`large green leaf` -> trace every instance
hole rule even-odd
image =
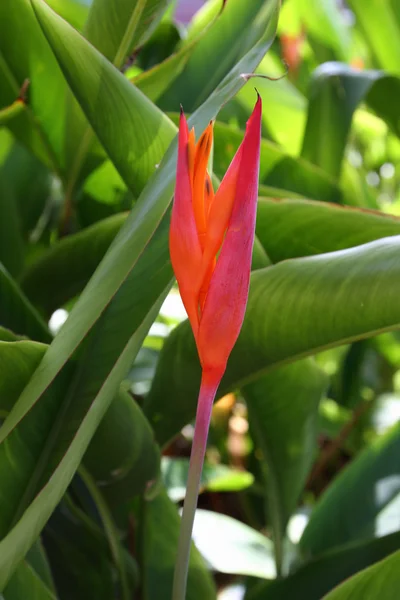
[[[142,520],[141,547],[143,561],[142,584],[142,600],[157,600],[171,597],[173,574],[177,548],[180,519],[176,508],[163,489],[155,498],[144,503]],[[216,593],[211,576],[197,550],[192,546],[189,566],[188,583],[186,600],[212,600],[216,598]]]
[[[400,544],[400,534],[396,533],[384,537],[366,542],[354,544],[339,548],[320,557],[300,568],[288,577],[268,584],[262,583],[247,593],[246,600],[286,600],[290,598],[296,598],[300,600],[319,600],[334,587],[346,579],[398,549]]]
[[[392,430],[361,453],[334,481],[319,500],[314,509],[312,515],[300,541],[301,548],[307,554],[317,554],[336,546],[350,541],[372,537],[376,529],[376,521],[379,514],[400,492],[400,473],[398,460],[400,444],[400,426],[396,425]],[[340,521],[340,528],[336,525]]]
[[[387,122],[398,136],[400,132],[396,99],[400,88],[400,80],[395,77],[389,77],[380,71],[360,71],[343,64],[334,62],[321,65],[315,70],[311,83],[309,108],[306,128],[303,141],[302,157],[322,168],[333,177],[339,177],[342,161],[354,111],[364,99],[378,115]]]
[[[278,369],[262,377],[257,381],[241,388],[247,404],[251,429],[255,444],[261,449],[266,466],[266,492],[268,503],[268,516],[273,530],[275,555],[278,573],[281,569],[283,556],[282,542],[288,520],[294,510],[312,464],[316,447],[319,402],[327,384],[325,375],[309,358]]]
[[[393,600],[398,593],[400,582],[400,550],[385,559],[359,573],[345,582],[326,596],[323,600],[374,600],[378,598],[381,600]]]
[[[277,262],[291,258],[325,253],[352,247],[381,238],[400,234],[400,219],[377,211],[365,210],[339,206],[326,203],[311,202],[302,200],[274,200],[261,198],[258,205],[256,230],[258,238],[273,262]]]
[[[330,347],[400,327],[400,310],[397,298],[400,288],[398,253],[400,246],[400,236],[394,236],[351,249],[318,256],[285,261],[252,274],[248,306],[241,334],[229,360],[226,374],[221,383],[219,395],[230,389],[244,385],[272,368]],[[145,411],[152,424],[159,442],[163,445],[194,417],[200,377],[200,368],[193,338],[189,325],[185,322],[172,332],[164,346],[152,387],[145,403]]]

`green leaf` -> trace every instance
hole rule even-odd
[[[110,548],[110,544],[102,528],[98,523],[98,513],[94,520],[74,504],[68,495],[56,510],[45,529],[44,536],[52,571],[61,600],[73,598],[77,600],[85,600],[91,597],[101,600],[117,597],[126,600],[127,596],[120,594],[121,590],[118,567],[124,570],[132,598],[136,574],[136,566],[134,561],[118,540],[112,540],[115,545],[114,551]],[[98,508],[89,495],[92,510]],[[114,552],[118,553],[118,561],[121,560],[122,564],[116,563]],[[86,499],[88,498],[88,491],[85,487]]]
[[[46,345],[28,341],[0,341],[0,409],[2,416],[10,410],[19,396],[30,377],[42,359],[46,350]]]
[[[0,326],[0,340],[3,341],[11,342],[18,341],[24,338],[22,337],[24,336],[19,336],[15,334],[10,330],[6,328]]]
[[[18,285],[0,263],[0,325],[9,328],[15,333],[27,336],[35,340],[47,342],[52,338],[46,325],[20,289]]]
[[[201,481],[200,493],[205,491],[216,492],[241,491],[251,486],[254,481],[253,475],[249,472],[237,469],[220,464],[215,465],[206,462],[203,467]],[[182,501],[185,496],[187,478],[189,467],[189,459],[164,457],[162,459],[161,466],[163,481],[169,496],[174,502]]]
[[[300,545],[304,553],[314,555],[350,541],[372,537],[376,531],[378,514],[400,493],[400,477],[398,473],[398,459],[400,444],[400,428],[398,424],[387,434],[372,444],[359,455],[334,481],[327,489],[316,504],[309,522],[300,541]],[[340,518],[340,527],[336,526]]]
[[[51,183],[50,174],[48,170],[37,158],[18,143],[14,143],[12,146],[8,155],[4,162],[1,172],[1,176],[11,192],[18,218],[20,231],[26,240],[29,233],[33,230],[44,210],[51,192],[50,187]]]
[[[200,552],[212,569],[220,572],[257,577],[268,579],[274,578],[276,574],[273,556],[273,549],[271,541],[260,533],[242,522],[225,515],[205,510],[196,510],[193,532],[193,539]]]
[[[274,200],[261,198],[258,204],[256,231],[259,240],[274,263],[287,259],[319,254],[350,248],[381,238],[400,234],[400,219],[377,211],[367,210],[336,206],[331,204],[305,201],[301,200]]]
[[[377,0],[365,0],[362,4],[357,0],[349,0],[348,4],[356,16],[357,24],[364,34],[378,67],[393,73],[399,73],[400,57],[400,24],[395,15],[396,8],[391,6],[390,0],[384,0],[377,2]]]
[[[4,596],[0,596],[6,600],[20,600],[24,598],[31,598],[37,600],[57,600],[57,598],[50,569],[44,549],[40,540],[38,540],[28,554],[26,560],[22,561],[18,566],[15,573],[4,591]]]
[[[219,85],[224,78],[256,43],[264,33],[266,25],[270,20],[272,1],[254,0],[250,3],[244,2],[227,2],[221,15],[207,31],[194,48],[187,63],[179,77],[174,80],[169,88],[161,97],[157,103],[165,110],[176,110],[180,102],[187,112],[191,112],[198,108],[212,93]],[[198,28],[195,23],[185,43],[190,44],[192,39],[215,17],[222,4],[221,0],[210,2],[203,8],[204,16],[199,12],[196,18],[200,22]],[[249,72],[245,69],[242,73]]]
[[[144,45],[139,50],[137,58],[137,63],[134,62],[125,72],[126,76],[129,78],[139,73],[140,69],[147,70],[170,58],[176,51],[181,40],[183,32],[176,22],[173,16],[175,0],[170,2],[166,11],[161,20]]]
[[[56,15],[40,0],[31,0],[39,21],[69,84],[100,141],[108,152],[117,169],[135,196],[139,194],[165,152],[175,133],[176,129],[166,116],[157,108],[82,37]],[[67,194],[75,183],[92,138],[90,127],[83,134],[78,150],[72,143],[70,151],[76,152],[76,159],[70,169]],[[118,109],[119,118],[104,118],[108,115],[115,115]],[[60,43],[61,39],[68,40],[65,45]],[[71,127],[76,128],[72,122]]]
[[[137,494],[142,493],[153,484],[159,474],[160,452],[154,441],[151,428],[139,407],[129,393],[121,390],[108,409],[93,438],[84,457],[84,465],[101,487],[102,493],[108,502],[114,505],[122,504]]]
[[[74,235],[63,238],[53,246],[40,255],[38,259],[27,267],[21,278],[21,286],[23,290],[34,304],[39,306],[49,315],[56,309],[62,306],[69,300],[75,297],[82,291],[104,256],[111,243],[126,220],[127,215],[123,213],[104,219]]]
[[[393,77],[389,77],[380,71],[355,70],[344,64],[332,62],[321,65],[315,70],[311,83],[309,109],[301,156],[305,159],[319,166],[333,177],[338,177],[340,172],[345,148],[354,112],[357,107],[364,99],[378,115],[392,127],[398,136],[400,132],[397,105],[393,99],[397,96],[400,86],[400,79]],[[386,96],[389,91],[391,96]]]
[[[141,548],[143,560],[142,583],[142,600],[157,600],[171,597],[173,574],[177,549],[180,520],[177,510],[168,497],[165,491],[161,491],[153,500],[144,503],[143,507]],[[187,592],[186,600],[213,600],[217,597],[213,581],[209,573],[206,569],[203,561],[196,548],[192,546],[190,557]]]
[[[20,600],[24,598],[29,598],[33,600],[57,600],[57,597],[53,591],[46,585],[27,561],[23,561],[18,567],[14,575],[4,590],[3,595],[4,600]]]
[[[381,538],[339,548],[311,561],[286,578],[266,584],[262,583],[247,593],[246,600],[286,600],[290,598],[307,598],[307,600],[319,600],[333,588],[359,571],[378,561],[399,548],[400,534],[396,533]]]
[[[207,31],[206,27],[199,35],[173,53],[160,63],[149,69],[139,74],[134,76],[131,80],[146,96],[154,102],[157,102],[162,95],[176,78],[181,74],[197,44]]]
[[[111,62],[119,68],[123,65],[126,58],[136,47],[143,45],[157,25],[168,5],[168,0],[117,0],[113,2],[106,0],[93,0],[85,29],[85,37]]]
[[[45,584],[54,592],[54,582],[52,576],[50,567],[46,553],[43,545],[41,539],[38,539],[28,553],[26,559],[36,572]]]
[[[400,236],[380,240],[351,249],[318,256],[286,261],[252,273],[248,306],[241,334],[229,360],[226,374],[222,381],[218,396],[253,380],[272,368],[328,348],[397,328],[400,324],[400,309],[397,299],[400,288],[399,268],[397,256],[400,246]],[[173,331],[164,346],[150,393],[146,399],[144,409],[155,431],[156,439],[163,445],[194,417],[200,378],[200,368],[193,338],[189,325],[185,322]]]
[[[119,534],[110,509],[103,495],[90,475],[82,466],[79,473],[87,489],[91,496],[91,500],[95,503],[96,509],[100,517],[110,549],[111,554],[119,576],[122,600],[131,600],[133,589],[132,591],[128,578],[128,574],[125,568],[125,552],[119,540]],[[147,450],[143,448],[144,453]],[[137,583],[136,578],[134,583]]]
[[[351,42],[350,29],[345,21],[343,12],[338,4],[333,0],[300,0],[297,4],[300,19],[306,31],[308,36],[322,44],[329,47],[333,50],[340,60],[347,61],[350,57],[350,50]]]
[[[338,202],[342,195],[333,181],[324,172],[308,162],[298,158],[292,158],[275,144],[262,138],[260,157],[260,184],[294,192],[307,198]],[[244,133],[217,121],[214,126],[214,146],[213,167],[217,176],[221,178],[226,171],[238,146],[243,138]],[[264,110],[268,111],[268,105]]]
[[[89,8],[88,3],[83,0],[47,0],[48,5],[63,18],[69,22],[74,27],[79,30],[82,30],[88,15]]]
[[[0,591],[4,588],[16,567],[36,539],[55,507],[61,499],[80,463],[91,439],[106,411],[120,382],[126,373],[160,307],[161,298],[127,344],[108,376],[102,387],[95,397],[85,397],[83,406],[75,406],[70,402],[74,389],[64,396],[64,404],[59,407],[59,400],[71,375],[66,368],[42,398],[0,446],[0,480],[12,482],[12,486],[1,483],[0,490],[8,490],[0,499],[2,509],[0,513],[2,531],[7,533],[0,543]],[[18,403],[13,407],[18,419]]]
[[[167,6],[167,0],[117,0],[113,2],[106,0],[93,0],[84,31],[86,39],[118,69],[122,68],[126,59],[135,47],[142,44],[157,24]],[[68,128],[67,143],[68,179],[66,186],[65,213],[67,217],[75,187],[79,179],[105,158],[103,150],[95,140],[93,132],[75,99],[70,94],[68,110]],[[158,114],[150,120],[149,106],[140,102],[140,96],[136,91],[135,112],[125,106],[125,112],[130,112],[132,131],[129,146],[126,150],[131,159],[131,167],[138,163],[135,173],[140,191],[155,166],[154,153],[149,157],[150,170],[143,167],[142,158],[146,162],[146,153],[151,147],[154,137],[164,121],[165,131],[168,132],[168,121]],[[81,86],[81,95],[74,94],[82,107],[82,96],[87,100],[94,94],[87,95],[87,86],[93,91],[93,83],[99,94],[103,83],[101,73],[95,73],[94,79],[88,81],[86,86]],[[143,120],[143,109],[147,115],[147,128],[137,126]],[[170,129],[170,137],[166,136],[167,143],[164,147],[164,152],[173,135],[173,129]],[[81,66],[87,72],[92,69],[84,62]],[[164,142],[162,130],[157,144]],[[121,126],[125,127],[129,120],[122,120]],[[139,112],[134,121],[131,116]],[[116,139],[120,132],[116,131]],[[112,68],[107,61],[107,67]],[[91,156],[87,155],[91,149]],[[142,179],[144,173],[146,179]]]
[[[19,97],[21,88],[25,80],[29,78],[28,99],[25,110],[8,124],[14,135],[42,161],[61,176],[63,168],[63,114],[65,86],[60,70],[37,22],[29,0],[3,0],[0,5],[0,69],[2,84],[0,88],[0,106],[8,106]]]
[[[385,559],[359,573],[345,582],[326,596],[324,600],[374,600],[379,597],[382,600],[392,600],[396,595],[400,585],[400,550]]]
[[[12,192],[12,188],[8,186],[3,174],[5,166],[0,169],[0,261],[4,267],[8,270],[11,275],[17,276],[22,269],[24,258],[24,243],[22,237],[21,225],[15,196]]]
[[[277,571],[281,570],[283,554],[282,543],[288,520],[295,508],[313,462],[316,448],[318,417],[318,405],[327,385],[326,375],[309,359],[280,368],[261,378],[257,381],[242,388],[242,392],[247,404],[252,435],[255,443],[261,450],[266,464],[266,488],[268,504],[268,514],[273,530]]]

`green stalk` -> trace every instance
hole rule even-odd
[[[194,519],[198,498],[201,476],[205,453],[213,403],[223,373],[203,370],[196,416],[194,436],[190,460],[186,493],[183,509],[178,545],[177,559],[175,566],[172,600],[185,600],[189,562],[190,558],[191,541]]]

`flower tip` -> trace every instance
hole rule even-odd
[[[183,116],[184,116],[184,110],[182,104],[180,104],[180,115]]]
[[[254,88],[257,94],[257,99],[254,108],[253,113],[257,113],[261,118],[262,106],[262,99],[260,94],[257,89],[258,88]]]

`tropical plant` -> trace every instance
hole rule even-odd
[[[229,360],[214,405],[189,566],[187,600],[225,599],[235,592],[247,600],[396,599],[400,585],[400,303],[400,165],[400,11],[396,0],[278,0],[208,0],[187,25],[177,22],[173,0],[0,0],[0,599],[5,600],[158,600],[171,598],[180,522],[178,508],[184,497],[201,372],[194,336],[180,304],[169,257],[170,207],[175,184],[179,106],[183,108],[198,137],[215,119],[210,168],[216,190],[242,140],[258,91],[263,101],[258,208],[249,298],[241,332]]]

